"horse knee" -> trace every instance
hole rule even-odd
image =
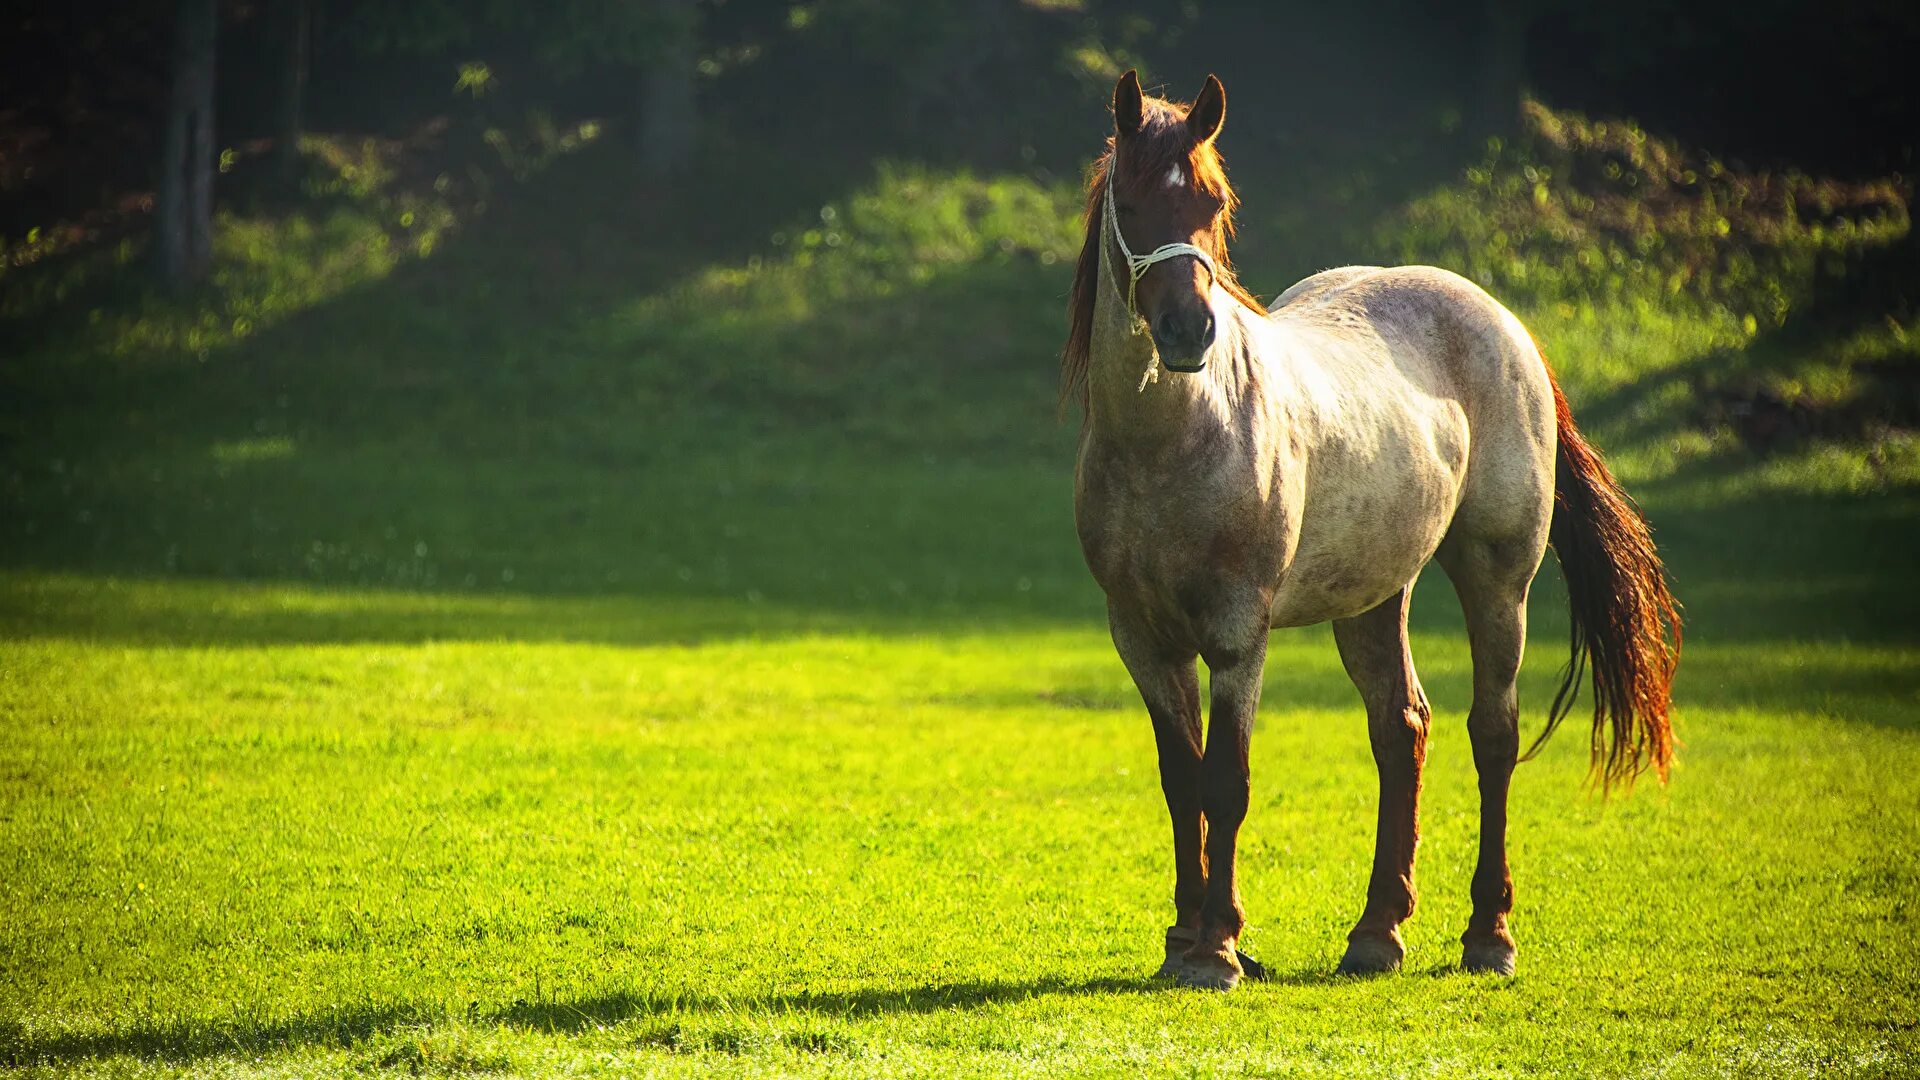
[[[1211,770],[1201,792],[1201,805],[1211,830],[1234,827],[1245,818],[1250,802],[1250,778],[1245,771],[1227,771]]]
[[[1470,740],[1476,748],[1484,746],[1490,750],[1497,750],[1504,746],[1518,746],[1518,710],[1511,703],[1502,703],[1495,707],[1476,706],[1468,713],[1467,724]]]
[[[1430,713],[1423,698],[1416,694],[1414,700],[1394,708],[1372,711],[1369,716],[1369,733],[1376,761],[1383,764],[1400,762],[1410,757],[1416,760],[1422,758],[1430,723]]]
[[[1161,784],[1164,798],[1171,812],[1178,817],[1184,818],[1190,815],[1197,815],[1203,812],[1203,803],[1201,785],[1194,774],[1183,772],[1179,777],[1170,777],[1163,772]]]

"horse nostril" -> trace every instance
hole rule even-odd
[[[1204,316],[1203,326],[1200,338],[1203,347],[1210,346],[1214,342],[1216,334],[1216,323],[1210,312]]]

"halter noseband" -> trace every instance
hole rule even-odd
[[[1155,263],[1182,256],[1192,256],[1207,269],[1211,283],[1217,283],[1218,271],[1213,258],[1204,250],[1188,243],[1172,243],[1163,245],[1144,255],[1136,255],[1131,252],[1120,230],[1114,198],[1116,162],[1110,165],[1106,185],[1103,215],[1107,226],[1128,266],[1129,282],[1125,296],[1126,305],[1133,325],[1140,322],[1135,303],[1138,282]],[[1107,271],[1111,282],[1111,266]]]

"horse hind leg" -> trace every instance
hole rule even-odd
[[[1466,539],[1444,544],[1438,559],[1454,584],[1465,616],[1473,664],[1474,695],[1468,725],[1480,796],[1480,832],[1478,856],[1471,886],[1473,909],[1463,940],[1462,968],[1469,971],[1512,975],[1518,952],[1507,923],[1515,895],[1506,852],[1508,794],[1519,747],[1517,681],[1525,643],[1527,593],[1545,541],[1500,543]]]
[[[1412,585],[1366,613],[1332,623],[1342,662],[1366,705],[1371,745],[1379,776],[1379,804],[1376,843],[1365,909],[1349,936],[1349,944],[1337,970],[1343,974],[1376,974],[1399,968],[1406,950],[1398,928],[1412,913],[1415,902],[1413,868],[1418,836],[1418,801],[1430,712],[1412,663],[1406,625]]]

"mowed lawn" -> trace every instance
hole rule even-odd
[[[1254,758],[1254,806],[1243,840],[1248,947],[1276,976],[1224,996],[1151,983],[1169,904],[1168,841],[1146,723],[1096,620],[1002,619],[998,625],[859,629],[717,605],[51,578],[9,580],[0,749],[0,1000],[7,1060],[32,1072],[334,1074],[344,1070],[680,1073],[1474,1075],[1505,1071],[1625,1075],[1898,1074],[1915,1068],[1920,992],[1914,943],[1920,764],[1913,648],[1694,636],[1680,693],[1685,751],[1672,784],[1606,803],[1583,792],[1584,746],[1575,728],[1518,773],[1513,799],[1521,973],[1508,981],[1455,972],[1475,836],[1473,782],[1463,729],[1469,670],[1457,631],[1422,631],[1416,649],[1436,713],[1408,970],[1371,981],[1330,976],[1364,891],[1375,787],[1363,723],[1324,629],[1277,634]],[[1537,634],[1524,688],[1534,724],[1562,652],[1557,635]],[[1422,608],[1450,606],[1443,580],[1431,580]]]
[[[658,309],[529,315],[526,298],[425,275],[340,299],[309,319],[173,366],[37,360],[35,410],[10,421],[0,593],[0,1064],[28,1075],[618,1074],[1359,1076],[1912,1074],[1920,1070],[1920,647],[1911,488],[1836,481],[1818,453],[1755,463],[1726,448],[1682,461],[1598,375],[1576,397],[1650,509],[1691,617],[1678,697],[1682,751],[1672,780],[1605,801],[1588,790],[1580,716],[1517,774],[1512,802],[1519,976],[1495,980],[1456,972],[1477,813],[1464,722],[1470,674],[1450,589],[1431,575],[1416,595],[1416,658],[1436,710],[1407,970],[1361,981],[1331,975],[1364,894],[1377,790],[1362,715],[1324,627],[1275,634],[1254,751],[1252,812],[1241,838],[1248,950],[1274,974],[1223,996],[1152,983],[1170,910],[1170,843],[1146,719],[1105,635],[1098,594],[1078,560],[1069,511],[1072,424],[1052,420],[1049,363],[1074,199],[968,182],[975,217],[1035,208],[1055,234],[1037,252],[935,236],[895,261],[887,304],[865,281],[783,294],[748,276],[754,308],[729,307],[725,275]],[[1559,581],[1541,575],[1522,700],[1533,733],[1566,653]],[[1565,332],[1550,336],[1571,386],[1609,353]]]

